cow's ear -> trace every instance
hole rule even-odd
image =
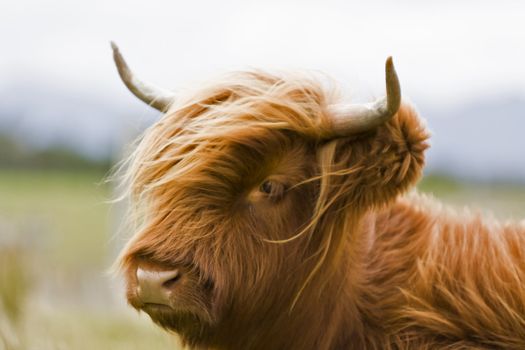
[[[421,176],[424,163],[424,152],[429,146],[427,142],[429,134],[424,124],[411,105],[403,103],[395,116],[372,132],[343,140],[338,140],[334,152],[334,170],[347,175],[334,178],[333,184],[345,192],[347,200],[351,201],[350,205],[366,208],[387,203],[416,183]]]

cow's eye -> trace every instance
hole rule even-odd
[[[281,183],[276,181],[268,180],[264,180],[259,187],[259,191],[266,196],[274,200],[278,200],[282,198],[284,194],[285,190],[285,186]]]
[[[266,180],[260,186],[260,191],[263,193],[270,195],[272,192],[273,186],[274,188],[272,181]]]

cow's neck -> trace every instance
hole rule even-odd
[[[326,264],[335,264],[336,268],[331,270],[329,266],[322,266],[317,274],[326,274],[326,270],[332,271],[323,288],[319,288],[319,280],[315,280],[307,285],[291,310],[290,307],[292,300],[282,300],[281,307],[272,306],[258,312],[253,313],[244,318],[237,318],[231,323],[227,322],[217,333],[216,343],[219,349],[311,349],[358,348],[363,342],[362,336],[363,332],[361,292],[364,283],[363,279],[366,258],[371,247],[368,236],[373,225],[370,217],[362,215],[363,219],[348,227],[352,232],[347,232],[344,241],[345,246],[336,261],[327,259]],[[284,281],[277,288],[291,288]],[[243,310],[235,310],[234,313],[237,317]],[[314,264],[306,268],[311,270]]]

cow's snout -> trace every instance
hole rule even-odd
[[[143,304],[158,304],[170,306],[170,297],[180,277],[180,270],[176,269],[170,270],[161,270],[147,269],[149,268],[139,266],[136,271],[137,283],[137,296]]]

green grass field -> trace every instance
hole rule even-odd
[[[13,323],[0,311],[0,349],[174,349],[177,345],[176,340],[153,326],[146,315],[141,316],[124,305],[122,292],[116,279],[111,276],[108,271],[120,245],[118,239],[113,237],[119,220],[107,202],[111,196],[110,188],[103,184],[104,173],[76,173],[45,171],[34,172],[24,171],[1,171],[0,176],[0,293],[20,295],[25,295],[25,300],[18,300]],[[14,282],[21,277],[9,271],[22,267],[24,282]],[[16,254],[6,254],[6,247],[10,247]]]
[[[111,188],[103,183],[104,174],[95,172],[0,171],[0,298],[5,305],[0,308],[0,349],[177,349],[177,340],[153,326],[147,316],[138,314],[124,305],[123,296],[117,280],[107,272],[122,242],[114,234],[119,224],[119,207],[113,208],[105,202],[111,197]],[[511,218],[520,219],[525,218],[525,186],[505,185],[464,184],[441,177],[429,177],[420,184],[420,189],[456,206],[472,205],[484,211],[491,210],[501,219]]]
[[[492,215],[501,220],[515,220],[517,221],[525,219],[525,185],[521,184],[497,183],[490,183],[462,182],[450,178],[439,176],[428,176],[423,178],[418,187],[419,191],[432,194],[436,198],[453,207],[458,208],[467,207],[474,211],[480,211],[487,215]]]

